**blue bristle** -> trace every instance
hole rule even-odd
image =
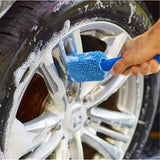
[[[101,66],[100,68],[100,63],[102,60],[103,59],[107,59],[106,55],[103,52],[99,51],[93,52],[91,52],[79,54],[71,54],[67,56],[67,69],[69,73],[67,74],[69,75],[68,78],[70,82],[76,82],[99,81],[104,80],[106,72],[102,70]]]

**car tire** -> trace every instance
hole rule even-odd
[[[28,65],[28,60],[35,51],[35,58],[39,54],[52,38],[59,38],[59,34],[62,29],[68,25],[64,26],[64,22],[70,21],[71,28],[76,25],[82,24],[89,20],[95,22],[99,22],[103,21],[115,24],[125,30],[132,38],[148,30],[152,25],[150,17],[146,11],[145,4],[141,7],[142,2],[130,1],[95,1],[64,1],[42,2],[34,1],[36,2],[16,2],[0,21],[0,76],[0,142],[0,148],[5,157],[7,139],[8,133],[12,124],[13,119],[17,113],[18,108],[13,107],[15,98],[18,91],[18,86],[20,86],[27,75],[32,71],[32,67],[35,69],[39,67],[39,62],[32,61]],[[160,76],[158,73],[153,75],[145,76],[144,79],[143,99],[136,129],[125,155],[125,158],[137,158],[144,146],[151,128],[158,104],[159,94],[159,85],[158,80]],[[38,113],[33,117],[28,119],[34,119],[42,113]],[[85,51],[95,50],[97,48],[87,49],[86,47]],[[64,35],[71,30],[67,30],[62,33]],[[19,77],[18,82],[15,78],[16,74]],[[26,122],[30,120],[26,119],[23,121]],[[19,68],[24,68],[24,70],[19,70]],[[31,78],[27,84],[28,85],[31,80]],[[46,91],[45,87],[42,88]],[[27,109],[31,111],[31,108]]]

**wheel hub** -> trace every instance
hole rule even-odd
[[[86,121],[87,117],[87,113],[85,107],[79,104],[76,104],[74,105],[70,108],[68,113],[70,114],[66,114],[66,118],[64,119],[66,122],[66,126],[68,131],[75,132],[79,130],[84,126],[84,122]]]

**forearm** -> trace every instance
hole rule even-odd
[[[158,54],[160,54],[160,18],[148,31],[144,33],[144,35],[148,40],[148,46],[150,46],[150,50],[151,48],[153,55],[154,53],[153,57],[154,56]]]

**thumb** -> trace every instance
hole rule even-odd
[[[111,70],[111,74],[114,76],[117,76],[115,75],[121,74],[125,71],[128,66],[129,65],[126,65],[123,61],[123,59],[121,59],[115,63]]]

